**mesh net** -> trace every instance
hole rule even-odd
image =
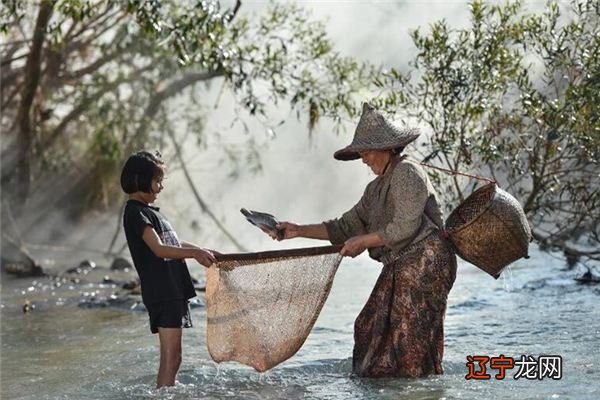
[[[341,260],[338,246],[323,247],[256,253],[218,255],[218,262],[209,268],[207,276],[206,296],[207,310],[207,344],[210,355],[215,362],[236,361],[250,366],[261,372],[266,371],[287,359],[297,352],[306,339],[316,320],[329,293],[335,273]]]

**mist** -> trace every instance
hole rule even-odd
[[[366,186],[375,176],[360,160],[343,162],[333,159],[333,153],[351,142],[358,119],[342,121],[342,129],[336,134],[333,121],[322,117],[310,135],[307,116],[291,112],[286,104],[274,104],[266,111],[270,121],[261,121],[239,107],[222,79],[215,79],[211,84],[198,86],[196,96],[201,99],[204,122],[203,132],[194,132],[181,122],[175,135],[179,138],[186,166],[202,198],[231,234],[249,251],[323,245],[328,243],[305,239],[276,242],[245,221],[238,209],[245,208],[271,213],[281,220],[303,223],[316,223],[337,217],[350,208],[358,201]],[[341,55],[404,71],[416,52],[408,33],[417,27],[426,31],[433,22],[444,19],[455,29],[469,25],[469,6],[464,2],[318,1],[297,2],[311,11],[314,19],[324,21],[334,47]],[[76,224],[68,222],[68,217],[56,212],[50,227],[38,227],[30,221],[25,236],[30,243],[55,244],[56,230],[60,229],[65,235],[65,250],[52,255],[45,246],[31,251],[41,259],[54,258],[58,264],[79,262],[71,258],[76,250],[83,257],[98,257],[99,252],[88,252],[83,249],[105,250],[116,232],[119,232],[113,250],[125,249],[123,255],[129,257],[119,216],[115,211],[108,213],[91,213]],[[156,203],[172,223],[181,238],[225,253],[239,251],[201,210],[173,154],[173,146],[166,139],[164,147],[158,148],[165,156],[169,169],[164,189]],[[239,13],[251,16],[267,9],[269,1],[245,1]],[[255,173],[253,163],[245,161],[247,143],[251,138],[260,156],[260,170]],[[234,167],[226,156],[225,148],[241,156],[238,168]],[[171,106],[174,111],[183,112],[190,104],[181,104],[182,99],[173,99]],[[543,7],[543,2],[528,4],[529,11]],[[364,93],[364,98],[356,98],[356,105],[376,94]],[[425,138],[428,134],[427,127],[415,123]],[[199,134],[204,138],[204,146],[196,145]],[[405,151],[410,155],[416,144]],[[121,195],[123,203],[127,196]]]
[[[249,135],[241,124],[230,125],[236,114],[235,103],[231,96],[219,95],[221,88],[219,82],[203,94],[207,111],[204,133],[210,138],[220,134],[229,145],[243,143],[252,135],[260,148],[262,171],[254,173],[242,167],[237,178],[230,178],[231,167],[218,161],[218,143],[209,143],[207,151],[197,155],[193,144],[184,144],[184,156],[195,183],[214,212],[221,217],[226,227],[251,251],[293,247],[323,245],[327,243],[305,239],[298,239],[277,243],[246,222],[238,210],[242,207],[272,213],[281,220],[303,223],[316,223],[337,217],[350,208],[358,201],[366,186],[375,176],[360,160],[343,162],[333,159],[334,152],[350,143],[358,120],[344,120],[339,134],[334,133],[334,122],[323,118],[310,136],[308,132],[308,119],[303,114],[299,119],[284,106],[280,108],[273,106],[268,112],[275,124],[282,119],[286,122],[270,131],[268,127],[243,112],[241,116],[248,125]],[[343,55],[404,70],[415,53],[409,34],[410,30],[420,26],[425,29],[434,22],[445,17],[459,28],[469,22],[468,5],[462,2],[443,3],[338,1],[305,1],[298,3],[310,9],[315,19],[325,21],[328,33],[336,49]],[[183,237],[202,245],[224,251],[236,251],[201,212],[181,173],[175,170],[168,178],[165,190],[157,202]],[[267,1],[250,1],[243,4],[246,13],[259,12],[269,6]],[[191,226],[200,226],[199,231]],[[366,93],[365,99],[373,95]]]

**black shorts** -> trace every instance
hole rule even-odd
[[[175,300],[171,301],[161,302],[146,306],[149,316],[151,333],[158,333],[158,328],[189,328],[193,326],[191,318],[189,304],[187,300]]]

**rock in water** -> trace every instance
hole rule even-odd
[[[126,259],[121,257],[116,257],[113,261],[110,268],[112,270],[118,270],[122,271],[127,270],[133,268],[132,264]]]
[[[74,267],[67,270],[66,273],[73,274],[86,274],[91,270],[95,268],[96,268],[96,264],[94,261],[88,260],[82,260],[77,267]]]
[[[32,311],[35,307],[28,298],[27,298],[22,306],[22,309],[23,313],[28,313]]]
[[[575,278],[576,281],[581,284],[596,284],[600,283],[600,276],[597,276],[592,273],[591,269],[588,268],[587,272],[586,272],[582,275],[579,277]]]
[[[30,259],[16,260],[9,260],[2,258],[2,268],[6,273],[20,277],[29,277],[44,276],[46,275],[41,266],[34,261]]]

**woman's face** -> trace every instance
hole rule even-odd
[[[385,170],[391,159],[392,153],[388,150],[372,150],[368,151],[364,151],[358,152],[363,162],[370,167],[373,172],[378,176],[384,174]]]

